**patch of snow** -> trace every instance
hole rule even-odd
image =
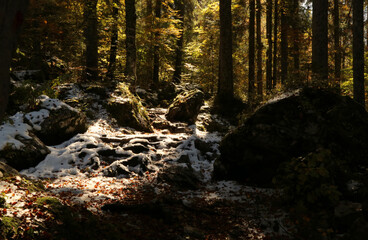
[[[297,96],[299,95],[301,90],[299,89],[296,90],[287,92],[285,92],[269,100],[266,104],[271,104],[279,101],[285,98],[287,98],[293,96]]]
[[[51,152],[46,158],[35,167],[30,169],[22,170],[21,173],[27,176],[37,178],[53,178],[70,175],[80,175],[82,170],[89,170],[89,166],[99,162],[97,150],[102,150],[107,148],[106,146],[98,142],[96,135],[88,134],[80,134],[59,145],[50,148]],[[93,147],[93,149],[89,148]]]
[[[50,110],[55,110],[59,109],[63,107],[66,107],[70,109],[71,110],[76,111],[75,109],[68,105],[58,99],[52,99],[45,95],[41,95],[38,99],[39,99],[41,103],[41,107]]]
[[[36,74],[41,72],[41,70],[21,70],[19,71],[13,71],[13,73],[17,78],[18,79],[21,81],[23,81],[30,78],[32,76],[36,75]]]
[[[19,149],[24,145],[14,137],[18,136],[22,137],[26,139],[31,139],[28,132],[32,129],[30,125],[23,123],[24,114],[19,112],[11,117],[9,122],[7,122],[0,126],[0,150],[4,149],[7,146],[11,146],[12,148]]]
[[[25,117],[31,124],[34,129],[40,131],[41,129],[41,125],[44,121],[44,120],[48,118],[49,116],[50,111],[46,109],[42,109],[38,111],[34,111],[26,114]]]

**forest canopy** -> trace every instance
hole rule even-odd
[[[228,82],[232,86],[225,95],[232,94],[252,104],[261,102],[277,91],[309,85],[330,88],[347,95],[354,96],[361,104],[367,91],[364,86],[364,62],[366,58],[363,53],[368,46],[368,38],[363,1],[310,1],[290,0],[286,1],[264,0],[190,0],[186,1],[178,0],[105,0],[81,1],[42,0],[30,2],[22,33],[12,64],[12,72],[23,70],[41,70],[41,75],[44,80],[52,80],[54,85],[64,81],[93,81],[112,82],[127,81],[147,88],[162,81],[175,82],[187,82],[199,84],[210,97],[222,92],[221,87]],[[231,77],[228,73],[225,80],[221,80],[221,68],[231,61]],[[226,4],[230,7],[224,15],[229,17],[228,25],[221,30],[221,22],[226,22],[226,17],[221,18],[221,6],[225,12]],[[220,61],[225,58],[220,49],[227,49],[231,46],[226,60]],[[224,37],[221,33],[229,29],[231,34]],[[224,47],[219,46],[222,40]]]

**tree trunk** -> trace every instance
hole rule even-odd
[[[97,24],[98,26],[97,17],[97,0],[85,0],[85,7],[84,16],[86,24],[85,30],[84,32],[86,48],[86,69],[85,76],[86,80],[93,81],[98,78],[98,37]]]
[[[278,63],[277,59],[278,45],[278,27],[279,17],[278,19],[279,13],[279,9],[278,0],[275,0],[274,5],[274,23],[273,42],[273,70],[272,83],[272,87],[275,88],[277,83],[278,74]]]
[[[288,75],[288,35],[289,25],[288,27],[289,22],[288,19],[286,2],[283,2],[283,4],[281,10],[281,83],[283,86],[286,82]]]
[[[232,100],[234,96],[233,83],[233,70],[232,47],[232,25],[231,4],[231,0],[220,0],[220,39],[219,62],[219,69],[218,90],[216,98],[218,103],[225,105],[229,104]]]
[[[176,51],[175,58],[175,64],[173,77],[173,81],[180,84],[181,80],[182,66],[183,54],[184,34],[184,14],[185,8],[184,10],[185,5],[182,0],[175,0],[175,5],[178,11],[178,19],[181,21],[179,25],[181,31],[181,35],[177,41]]]
[[[328,72],[328,0],[313,0],[313,8],[312,31],[312,71],[315,79],[321,81],[319,85],[327,86]]]
[[[111,35],[110,50],[109,64],[108,68],[107,77],[111,80],[113,80],[116,69],[117,45],[118,47],[118,25],[120,2],[119,0],[114,0],[113,3],[113,8],[112,17],[114,22],[113,22]]]
[[[248,73],[249,78],[248,87],[248,100],[249,104],[252,104],[254,100],[255,94],[255,0],[250,0],[250,5],[249,30],[249,54],[248,52],[249,59],[249,63],[248,61],[249,67]]]
[[[18,34],[19,36],[20,29],[24,19],[24,14],[26,9],[28,5],[28,0],[2,0],[0,3],[0,122],[3,117],[5,112],[8,101],[9,90],[10,80],[9,71],[13,53],[16,47],[16,42]]]
[[[146,32],[149,46],[148,47],[146,57],[147,66],[145,77],[145,79],[140,79],[144,85],[148,86],[152,83],[153,77],[153,56],[154,44],[153,46],[154,41],[154,37],[153,30],[154,26],[153,17],[153,1],[151,0],[146,0]]]
[[[263,68],[262,59],[262,52],[263,48],[261,32],[261,13],[262,9],[261,2],[260,0],[257,0],[257,13],[256,17],[257,25],[257,90],[258,100],[262,101],[263,97],[263,71],[262,66]]]
[[[333,15],[334,29],[334,52],[335,50],[334,59],[335,57],[334,64],[335,64],[334,69],[334,73],[335,81],[334,85],[337,91],[340,92],[340,88],[341,68],[341,54],[340,37],[341,33],[340,32],[340,21],[339,4],[339,0],[334,0],[334,11]]]
[[[293,69],[293,77],[294,82],[300,85],[302,82],[300,78],[300,29],[299,8],[299,0],[293,0],[292,5],[293,3],[292,9],[293,19],[292,23],[293,31],[293,60],[294,64]]]
[[[153,84],[157,85],[159,82],[159,69],[160,65],[159,52],[159,46],[160,34],[158,29],[156,28],[159,28],[159,20],[161,17],[161,9],[162,1],[160,0],[156,0],[155,13],[155,17],[156,27],[154,48],[153,65]]]
[[[137,80],[136,68],[137,64],[136,41],[136,21],[137,17],[136,15],[135,0],[125,0],[126,16],[126,64],[125,73],[127,81],[131,83],[135,84]]]
[[[353,8],[353,76],[354,80],[353,82],[354,96],[354,100],[361,104],[361,105],[365,106],[365,97],[364,74],[364,23],[363,10],[363,6],[364,0],[352,0]]]
[[[272,0],[267,0],[267,7],[266,26],[267,34],[266,32],[268,42],[268,46],[266,56],[267,54],[266,67],[266,87],[267,91],[270,91],[272,88]]]

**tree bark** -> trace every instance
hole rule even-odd
[[[231,4],[231,0],[220,0],[220,38],[219,61],[219,69],[218,90],[216,98],[218,103],[225,105],[230,103],[234,97],[233,82],[233,70],[232,47],[232,25]]]
[[[286,2],[284,0],[281,10],[281,83],[283,86],[286,82],[288,75],[288,54],[289,56],[288,49],[288,40],[289,24],[287,12],[288,11]]]
[[[86,67],[85,76],[86,80],[93,81],[98,78],[98,32],[97,27],[98,23],[97,18],[97,0],[85,0],[85,7],[84,16],[86,25],[84,32],[86,48]]]
[[[313,76],[316,80],[321,81],[319,85],[327,86],[328,72],[328,0],[313,0],[313,8],[312,31],[312,68]]]
[[[126,62],[125,73],[127,81],[135,84],[137,80],[136,68],[137,64],[136,41],[136,20],[137,20],[135,4],[135,0],[125,0],[126,16]]]
[[[153,27],[154,29],[153,10],[153,0],[146,0],[146,14],[145,12],[146,18],[146,31],[148,42],[148,47],[146,55],[147,68],[146,70],[145,79],[140,79],[144,85],[148,87],[152,82],[153,80],[153,66],[154,40]]]
[[[261,13],[262,9],[261,2],[260,0],[257,0],[257,12],[256,16],[257,28],[257,90],[258,100],[262,101],[263,97],[263,73],[262,54],[263,48],[261,32]]]
[[[157,85],[159,82],[159,73],[160,61],[159,50],[160,52],[159,43],[160,37],[159,28],[159,20],[161,17],[161,10],[162,0],[156,0],[155,13],[156,30],[155,35],[154,51],[153,62],[153,84]]]
[[[266,87],[267,91],[270,91],[272,88],[272,46],[273,48],[272,41],[272,0],[267,0],[267,5],[266,28],[267,34],[266,32],[268,44],[266,55],[267,55],[266,64]]]
[[[354,100],[361,104],[361,105],[365,106],[365,97],[364,74],[364,25],[363,6],[364,0],[352,0],[353,8],[353,78]]]
[[[2,0],[0,3],[0,122],[3,117],[5,112],[8,101],[10,78],[9,71],[13,53],[16,47],[17,37],[19,35],[20,29],[24,19],[24,15],[28,4],[28,0]]]
[[[248,85],[248,100],[249,104],[252,104],[254,100],[255,94],[255,0],[250,0],[250,4],[249,29],[249,50],[248,57],[249,55],[249,60],[248,65],[249,63],[248,76],[249,80]]]
[[[181,31],[181,35],[177,41],[176,51],[175,58],[175,64],[173,77],[173,81],[180,84],[181,80],[182,68],[183,55],[184,35],[184,17],[185,5],[182,0],[175,0],[175,5],[178,11],[178,18],[180,22],[179,26]]]
[[[112,4],[113,4],[113,9],[112,14],[113,22],[111,35],[110,50],[109,64],[108,68],[107,77],[111,80],[113,80],[115,75],[116,67],[117,47],[118,45],[118,25],[120,2],[119,0],[114,0]]]
[[[278,74],[278,61],[277,57],[278,47],[278,31],[279,13],[279,9],[278,0],[275,0],[274,5],[274,23],[273,42],[273,66],[272,83],[272,87],[275,88],[277,83]]]
[[[294,82],[300,85],[302,82],[300,78],[300,28],[299,7],[299,0],[293,0],[292,4],[292,11],[293,17],[292,15],[293,22],[292,20],[293,35],[292,33],[293,39],[293,77]]]
[[[339,1],[340,0],[334,0],[334,11],[333,15],[334,29],[334,52],[335,50],[334,59],[334,73],[335,81],[334,86],[338,92],[340,92],[340,88],[341,68],[341,51],[340,38],[341,34],[340,25]]]

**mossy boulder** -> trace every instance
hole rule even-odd
[[[204,93],[197,89],[187,91],[180,94],[175,98],[173,102],[170,106],[166,115],[166,118],[170,121],[182,121],[190,124],[194,124],[200,111],[200,109],[204,102]]]
[[[107,109],[111,116],[115,118],[120,126],[129,127],[133,128],[140,131],[149,132],[153,132],[153,129],[151,125],[151,120],[145,108],[142,104],[140,100],[130,92],[128,86],[124,84],[120,84],[115,92],[111,96],[108,100],[107,105]]]
[[[232,179],[258,185],[270,185],[281,163],[289,161],[294,158],[302,157],[321,148],[327,149],[344,162],[349,163],[348,167],[353,171],[368,167],[368,114],[363,107],[348,97],[343,97],[325,90],[310,88],[306,88],[289,93],[278,99],[272,100],[260,108],[239,127],[224,138],[220,145],[221,156],[216,160],[214,168],[214,176],[219,179]]]

